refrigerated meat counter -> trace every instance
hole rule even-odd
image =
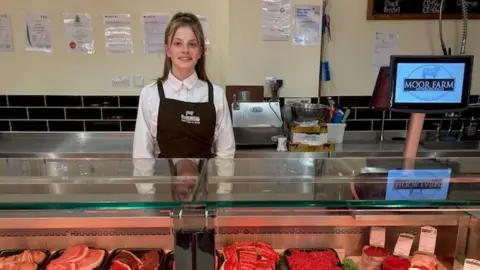
[[[403,160],[394,158],[261,159],[208,160],[196,175],[182,177],[173,175],[168,160],[143,161],[154,165],[154,176],[132,177],[133,165],[139,162],[125,159],[0,159],[0,269],[94,270],[175,269],[293,269],[473,269],[480,261],[480,181],[473,172],[479,161],[473,158],[416,159],[415,169],[402,170]],[[141,184],[151,186],[146,193],[137,187]],[[229,192],[219,188],[220,184],[230,186]],[[227,174],[226,166],[234,169]]]

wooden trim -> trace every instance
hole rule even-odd
[[[439,14],[381,14],[373,14],[374,4],[374,0],[368,0],[367,13],[367,20],[439,20]],[[442,18],[446,20],[457,20],[462,19],[462,14],[442,14]],[[480,14],[474,14],[468,13],[468,19],[475,20],[480,19]]]
[[[256,102],[260,102],[264,100],[264,86],[262,85],[226,85],[225,90],[226,95],[227,99],[229,105],[231,105],[233,101],[233,94],[242,91],[250,91],[250,95],[251,101]]]
[[[375,20],[373,13],[374,4],[374,0],[368,0],[367,13],[367,20]]]

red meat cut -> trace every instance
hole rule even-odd
[[[110,270],[131,270],[131,268],[127,265],[117,260],[113,261],[110,267]]]
[[[76,266],[76,270],[89,270],[94,269],[100,266],[105,255],[105,251],[103,250],[90,250],[88,254],[85,258],[80,261],[77,262],[75,266]]]
[[[83,245],[76,245],[66,249],[63,253],[58,259],[64,261],[73,262],[73,263],[81,260],[85,258],[89,252],[89,248],[87,246]]]
[[[54,260],[48,264],[47,269],[48,270],[75,270],[75,263],[72,263],[64,261],[56,260]]]
[[[137,265],[142,263],[142,261],[136,256],[131,252],[126,250],[122,250],[115,256],[114,261],[118,261],[128,266],[131,270],[135,269],[135,268]]]
[[[383,270],[408,270],[410,267],[410,262],[408,259],[402,258],[395,256],[391,255],[391,256],[386,257],[383,263]]]
[[[137,270],[154,270],[158,269],[160,258],[159,253],[156,251],[149,251],[144,255],[142,256],[140,264],[137,264],[137,267],[134,269]]]
[[[160,254],[158,250],[152,250],[147,252],[139,259],[136,255],[131,252],[127,250],[121,250],[115,255],[109,268],[109,270],[158,270],[160,263]]]
[[[47,265],[46,270],[92,270],[100,266],[105,256],[105,251],[101,250],[89,249],[88,247],[81,245],[77,245],[66,249],[59,258],[53,260]]]
[[[314,270],[318,269],[327,270],[341,270],[341,268],[337,266],[340,262],[334,250],[314,251],[307,251],[293,250],[290,255],[286,256],[288,264],[291,270]]]

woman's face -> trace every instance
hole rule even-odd
[[[190,27],[179,27],[170,39],[170,44],[168,44],[166,52],[168,57],[172,60],[172,67],[179,70],[193,70],[197,62],[201,56],[201,47],[199,43],[195,34]]]

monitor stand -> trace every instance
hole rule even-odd
[[[424,122],[425,117],[425,113],[412,113],[410,118],[404,150],[404,169],[408,170],[411,169],[415,169],[415,159],[416,159]]]

